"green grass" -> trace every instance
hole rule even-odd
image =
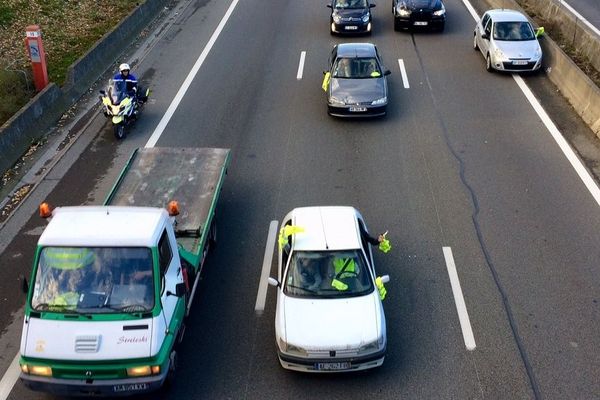
[[[0,69],[0,125],[6,121],[28,102],[33,93],[33,83],[30,77],[28,78],[30,90],[27,90],[27,85],[23,74],[16,72]]]
[[[8,6],[0,4],[0,27],[8,27],[8,25],[10,25],[13,20],[15,16],[15,12]]]

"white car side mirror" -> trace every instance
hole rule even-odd
[[[268,279],[268,284],[272,286],[278,287],[280,285],[277,279],[270,277]],[[388,279],[389,281],[389,276]]]
[[[384,283],[384,284],[389,282],[390,280],[390,279],[389,275],[384,275],[382,276],[381,277],[381,282]]]

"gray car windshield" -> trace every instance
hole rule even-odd
[[[348,250],[344,251],[329,251],[323,252],[297,251],[292,254],[284,284],[283,290],[287,295],[295,297],[320,298],[340,298],[362,296],[372,292],[374,287],[370,273],[360,250]]]
[[[334,7],[340,9],[360,9],[367,8],[367,0],[336,0]]]
[[[30,306],[35,310],[65,313],[126,313],[151,311],[154,305],[153,263],[151,250],[147,248],[128,247],[46,247],[41,251],[34,281],[34,288]]]
[[[497,22],[494,27],[494,34],[493,36],[495,40],[506,41],[520,41],[535,40],[535,34],[531,26],[528,22]]]
[[[361,58],[353,57],[351,58],[338,58],[335,63],[333,70],[333,77],[336,78],[358,79],[371,78],[378,78],[382,76],[382,73],[376,58]]]

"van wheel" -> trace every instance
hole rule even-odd
[[[175,350],[172,350],[170,355],[169,358],[169,367],[165,381],[165,387],[169,388],[174,386],[177,366],[177,354]]]

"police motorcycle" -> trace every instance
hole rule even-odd
[[[111,79],[106,91],[101,89],[100,94],[100,99],[103,105],[103,112],[106,117],[112,119],[114,135],[118,139],[123,139],[125,136],[125,129],[136,120],[141,108],[143,102],[138,98],[137,93],[132,94],[127,91],[127,82]]]

